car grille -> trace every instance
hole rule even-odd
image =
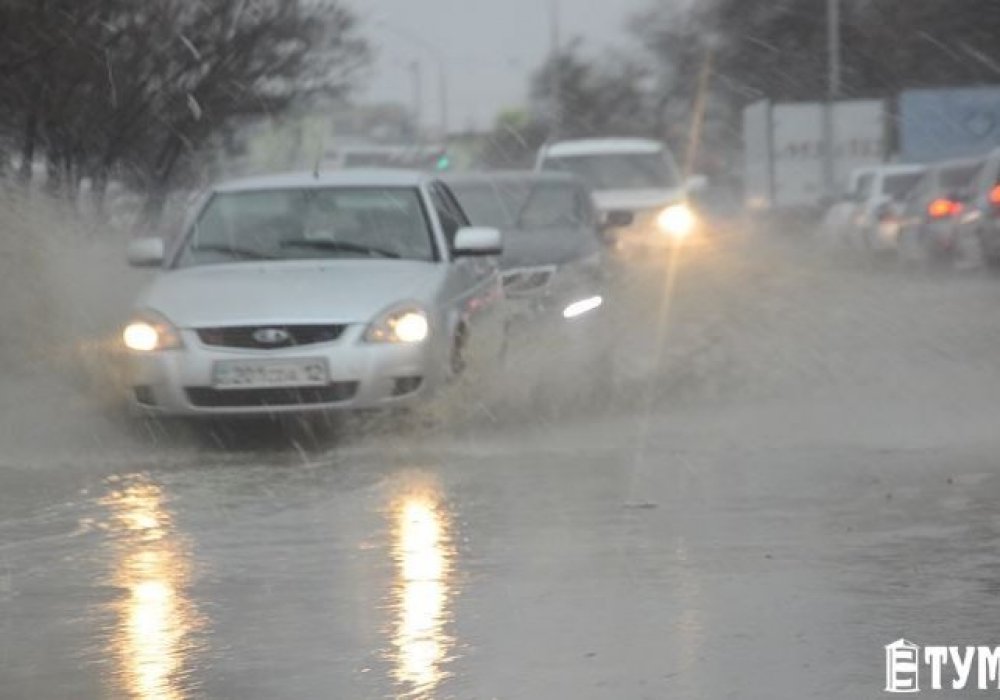
[[[525,268],[506,271],[503,275],[503,282],[505,293],[509,296],[514,296],[537,293],[545,288],[551,280],[555,272],[555,267],[539,267],[537,268]]]
[[[633,221],[631,225],[621,230],[625,231],[639,233],[650,234],[658,232],[657,219],[664,207],[652,209],[646,209],[633,212]]]
[[[233,348],[270,350],[332,342],[340,338],[346,328],[346,325],[293,325],[289,326],[268,325],[264,326],[228,327],[201,328],[196,331],[202,343],[209,346]],[[275,331],[286,337],[275,342],[263,342],[254,335],[268,331]]]
[[[337,403],[351,400],[358,391],[358,382],[337,382],[324,387],[220,390],[209,387],[186,387],[185,391],[192,406],[202,408],[286,407]]]

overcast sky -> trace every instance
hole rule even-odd
[[[362,98],[379,101],[390,100],[413,105],[413,61],[420,60],[424,94],[423,123],[436,127],[440,122],[438,64],[434,52],[421,43],[434,45],[447,66],[449,90],[449,120],[452,131],[472,126],[488,127],[500,110],[521,105],[525,99],[528,73],[542,62],[550,47],[548,0],[348,0],[363,21],[364,30],[377,50],[377,59]],[[628,40],[624,25],[629,15],[648,4],[648,0],[559,0],[563,40],[580,35],[591,52],[610,45],[622,46]]]

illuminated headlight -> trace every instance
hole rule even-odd
[[[141,353],[177,349],[182,347],[180,335],[176,328],[164,317],[154,312],[144,312],[131,321],[123,330],[122,337],[125,346],[130,350]]]
[[[570,304],[563,309],[563,317],[568,320],[574,319],[596,310],[603,305],[603,298],[600,296],[594,296],[589,298],[583,299]]]
[[[376,320],[368,329],[365,335],[365,341],[373,343],[385,343],[414,344],[423,342],[428,338],[430,329],[429,323],[426,313],[419,308],[407,307],[408,308],[395,309],[385,313]]]
[[[678,239],[683,239],[687,237],[694,231],[696,224],[695,214],[687,204],[674,204],[664,209],[657,217],[657,224],[661,232]]]

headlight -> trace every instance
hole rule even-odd
[[[602,296],[594,296],[589,298],[583,299],[570,304],[563,309],[563,317],[568,320],[577,318],[597,309],[604,304]]]
[[[696,225],[696,218],[690,207],[685,204],[674,204],[664,209],[657,217],[657,225],[662,232],[677,239],[683,239],[687,237],[693,232]]]
[[[405,307],[392,310],[383,314],[366,330],[365,341],[375,343],[391,343],[414,344],[422,342],[428,338],[430,329],[429,322],[426,314],[423,310],[413,307]]]
[[[145,353],[157,351],[177,349],[182,347],[180,335],[176,328],[164,317],[154,312],[144,312],[126,326],[123,331],[122,338],[126,347],[132,351]]]

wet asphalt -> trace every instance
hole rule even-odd
[[[222,439],[139,426],[87,395],[89,384],[46,374],[19,376],[0,406],[7,448],[0,447],[0,697],[5,700],[367,698],[550,699],[879,697],[885,684],[883,646],[901,637],[936,644],[1000,644],[1000,531],[997,406],[1000,389],[1000,281],[985,273],[903,272],[890,263],[827,253],[793,235],[731,234],[690,247],[663,261],[632,261],[622,274],[614,319],[605,332],[615,351],[615,384],[564,396],[545,384],[558,350],[527,348],[505,377],[472,381],[422,417],[399,424],[338,421],[327,429],[263,426],[232,428]]]

